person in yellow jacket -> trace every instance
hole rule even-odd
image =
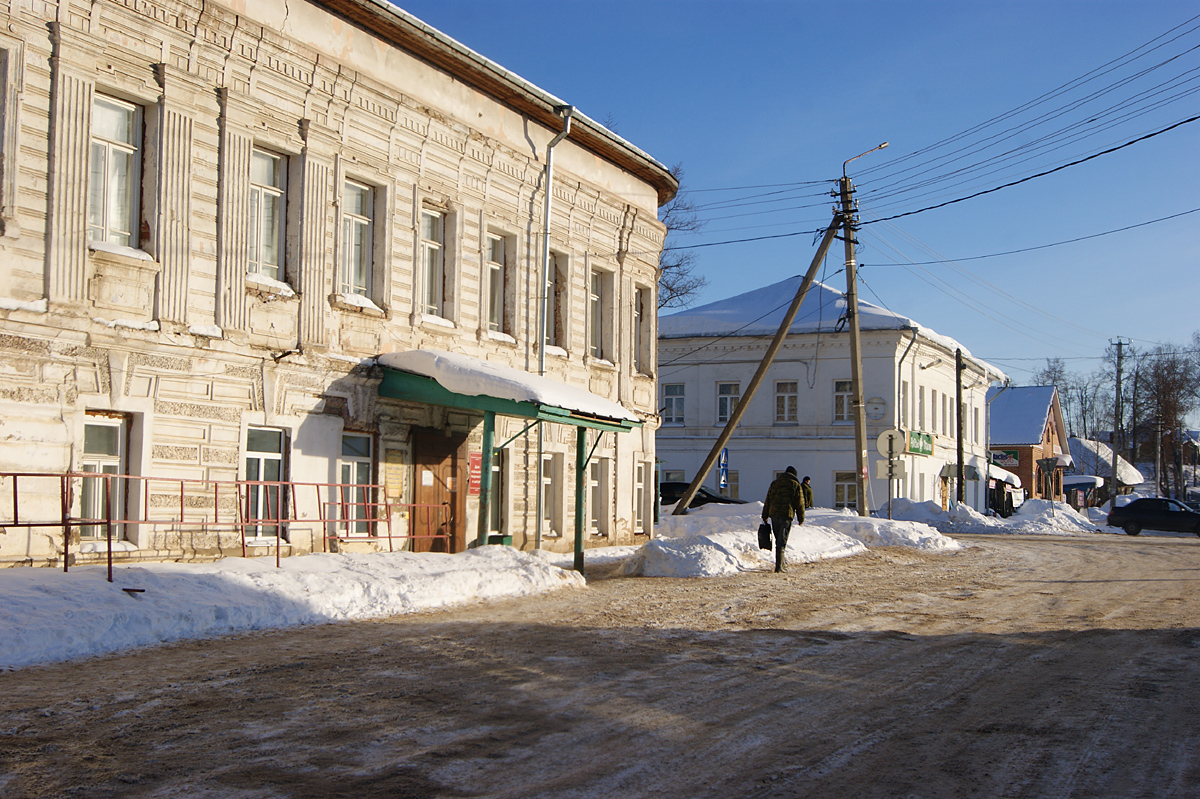
[[[789,465],[785,472],[775,479],[769,487],[764,504],[762,515],[763,521],[770,520],[775,546],[775,573],[786,572],[785,551],[792,521],[795,515],[801,525],[804,520],[804,497],[795,467]]]

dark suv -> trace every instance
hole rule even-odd
[[[1128,535],[1137,536],[1143,529],[1200,534],[1200,513],[1189,508],[1180,501],[1164,498],[1141,498],[1112,510],[1107,517],[1107,525],[1122,528]]]
[[[695,508],[709,503],[726,504],[747,504],[746,501],[716,494],[701,486],[689,505],[689,508]],[[677,503],[690,484],[686,482],[678,482],[670,481],[660,483],[659,487],[660,493],[660,503],[664,505]]]

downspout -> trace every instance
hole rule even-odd
[[[566,104],[555,109],[564,118],[563,130],[548,143],[547,150],[544,186],[543,238],[539,296],[538,376],[545,375],[545,366],[547,293],[553,176],[553,152],[555,147],[569,135],[574,107]],[[536,496],[535,548],[542,549],[542,520],[544,511],[543,470],[544,445],[542,421],[537,426]]]
[[[897,364],[897,378],[895,412],[896,417],[894,429],[900,430],[902,414],[901,410],[902,394],[901,389],[903,382],[903,365],[906,358],[915,343],[918,332],[917,326],[901,328],[909,330],[911,334],[910,340]],[[891,519],[892,492],[893,488],[889,479],[889,499],[888,518]],[[911,490],[911,477],[907,482]]]

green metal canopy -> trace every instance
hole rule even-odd
[[[501,415],[576,426],[577,430],[574,565],[575,570],[584,573],[583,545],[585,480],[586,467],[590,454],[587,450],[587,430],[628,432],[643,425],[640,421],[590,414],[583,411],[538,402],[517,400],[480,394],[464,394],[448,390],[434,378],[382,365],[383,379],[379,387],[379,395],[386,398],[480,412],[484,418],[482,463],[491,464],[494,457],[495,415]],[[480,476],[480,500],[477,547],[487,543],[491,477],[491,468],[482,468]],[[530,375],[530,380],[549,380],[541,376]]]

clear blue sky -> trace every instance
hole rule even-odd
[[[865,222],[952,200],[1075,161],[1200,114],[1200,17],[1195,0],[1051,0],[999,2],[916,2],[612,1],[407,0],[400,7],[604,123],[666,165],[683,163],[686,184],[708,223],[701,233],[680,238],[674,244],[699,244],[799,232],[797,236],[698,248],[698,271],[710,280],[697,305],[804,272],[815,250],[813,232],[830,219],[829,181],[840,177],[844,161],[887,140],[891,147],[851,163]],[[1097,369],[1109,340],[1121,335],[1143,349],[1163,341],[1187,346],[1200,324],[1200,213],[1071,244],[1002,257],[966,259],[1089,236],[1200,208],[1200,120],[1048,176],[935,210],[863,226],[860,296],[958,340],[1022,382],[1049,357],[1063,357],[1072,372]],[[1010,118],[995,119],[1101,68],[1110,70]],[[828,282],[844,286],[840,247],[828,263]],[[976,171],[921,188],[922,182],[976,166]],[[1117,60],[1157,39],[1138,59]],[[982,125],[978,131],[947,145],[940,142]],[[740,199],[753,204],[710,206]]]

